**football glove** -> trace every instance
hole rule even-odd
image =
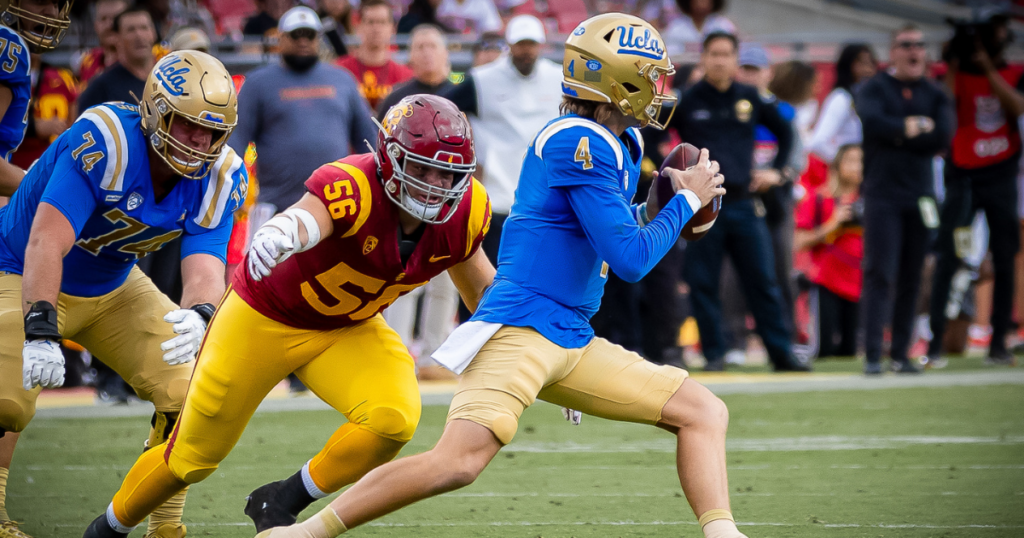
[[[46,388],[54,388],[62,386],[65,374],[64,359],[59,343],[45,339],[37,339],[24,342],[23,355],[23,385],[26,390],[32,390],[36,385]]]
[[[296,250],[294,242],[275,226],[262,226],[254,236],[249,250],[248,263],[248,270],[252,280],[259,281],[264,277],[269,275],[274,267],[285,260]]]
[[[200,313],[192,309],[179,309],[170,312],[163,317],[164,321],[174,324],[173,331],[178,335],[161,344],[161,350],[166,352],[163,356],[163,360],[170,365],[177,365],[191,362],[196,357],[206,329],[207,321]]]
[[[561,410],[564,418],[572,424],[572,425],[577,426],[581,424],[582,418],[582,412],[573,409],[562,407]]]

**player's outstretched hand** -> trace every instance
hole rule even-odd
[[[708,204],[717,196],[723,195],[727,192],[722,186],[725,178],[719,173],[720,167],[718,162],[709,159],[708,149],[701,149],[699,159],[697,164],[683,171],[671,168],[665,168],[663,172],[668,174],[672,180],[675,191],[686,189],[690,190],[696,194],[700,200],[702,207]]]
[[[23,355],[23,386],[25,390],[32,390],[36,385],[46,388],[54,388],[62,386],[65,374],[64,357],[57,342],[45,339],[37,339],[24,342]]]
[[[206,329],[206,322],[200,314],[191,309],[178,309],[170,312],[163,317],[164,321],[174,324],[173,331],[178,335],[161,344],[161,350],[165,352],[162,360],[171,365],[177,365],[191,362],[196,357]]]
[[[577,426],[581,424],[582,418],[582,412],[570,408],[562,407],[561,410],[564,418],[572,424]]]
[[[250,276],[256,281],[260,281],[264,276],[269,276],[273,268],[292,254],[295,249],[294,243],[277,228],[273,226],[262,226],[254,236],[249,250],[248,269]]]

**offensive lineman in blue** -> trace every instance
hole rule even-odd
[[[660,209],[654,188],[646,204],[630,206],[644,151],[637,126],[663,127],[657,120],[663,106],[675,100],[663,92],[667,76],[674,72],[658,32],[644,20],[623,14],[605,14],[583,21],[568,38],[563,63],[563,115],[540,131],[527,151],[514,204],[503,234],[497,274],[470,322],[458,328],[432,357],[463,376],[450,408],[447,427],[432,451],[388,463],[370,472],[317,515],[302,523],[263,531],[257,538],[329,538],[414,502],[468,485],[515,434],[521,413],[538,398],[603,418],[656,425],[678,435],[678,478],[707,538],[741,538],[730,513],[725,453],[728,412],[723,403],[679,368],[650,364],[637,355],[595,336],[588,320],[598,308],[609,269],[630,282],[641,279],[675,243],[683,227],[696,210],[724,192],[718,166],[703,150],[698,165],[687,171],[667,170],[678,193]]]
[[[64,381],[64,360],[58,345],[63,337],[71,338],[101,357],[156,408],[147,447],[162,443],[173,429],[192,372],[190,361],[195,357],[206,326],[225,288],[225,260],[233,213],[246,196],[247,176],[242,160],[225,144],[236,123],[236,97],[233,82],[220,62],[207,54],[182,50],[164,57],[150,72],[140,106],[109,102],[89,109],[53,143],[25,176],[9,205],[0,210],[0,464],[6,472],[18,435],[33,417],[40,387],[59,387]],[[173,303],[136,267],[137,260],[177,237],[182,236],[183,309]],[[186,534],[181,521],[183,493],[153,513],[146,537],[181,538]],[[0,527],[0,538],[28,536],[11,525]]]

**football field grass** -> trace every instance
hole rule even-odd
[[[728,452],[732,506],[742,531],[751,537],[1024,537],[1024,385],[982,386],[724,395],[731,412]],[[702,536],[680,489],[674,467],[674,437],[656,428],[585,417],[581,427],[568,426],[555,406],[541,403],[526,411],[516,437],[473,486],[408,508],[345,535],[356,537],[651,537]],[[7,508],[34,538],[79,537],[87,523],[104,509],[147,436],[148,420],[137,418],[37,419],[23,435],[11,474]],[[239,444],[214,475],[191,489],[186,510],[189,536],[251,537],[255,532],[242,512],[245,494],[261,484],[288,476],[313,455],[341,421],[332,411],[258,412]],[[426,406],[417,434],[403,455],[426,450],[439,438],[447,407]],[[307,516],[324,504],[323,500],[305,512]]]

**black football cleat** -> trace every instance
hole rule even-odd
[[[129,534],[117,532],[109,524],[105,512],[92,521],[84,533],[83,538],[126,538]]]
[[[244,512],[253,522],[258,533],[276,527],[289,526],[296,523],[298,515],[315,500],[305,491],[300,471],[287,479],[263,485],[248,495]]]

